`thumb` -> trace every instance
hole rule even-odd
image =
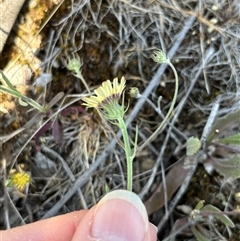
[[[91,241],[95,240],[100,241],[156,241],[156,229],[153,225],[149,223],[147,213],[145,207],[139,197],[135,194],[129,191],[123,190],[117,190],[107,194],[98,204],[91,209],[89,211],[80,222],[74,235],[72,241]]]

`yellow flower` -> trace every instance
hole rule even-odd
[[[119,100],[123,91],[124,90],[126,81],[124,77],[122,77],[119,84],[118,79],[119,78],[114,78],[113,82],[111,84],[110,80],[104,81],[101,86],[94,90],[94,93],[97,95],[88,97],[81,99],[86,103],[82,103],[88,107],[90,107],[95,108],[100,111],[104,118],[108,120],[118,120],[118,119],[123,117],[124,113],[124,109],[123,102],[121,107],[119,104]]]
[[[20,172],[16,173],[10,174],[9,179],[7,181],[7,186],[14,186],[17,190],[21,191],[25,189],[30,182],[31,180],[31,178],[29,174],[25,172]]]
[[[82,104],[88,106],[86,107],[101,108],[112,101],[119,101],[121,95],[123,90],[124,90],[126,81],[124,77],[122,77],[120,81],[120,83],[118,83],[118,78],[114,78],[113,83],[110,82],[110,80],[104,81],[101,86],[94,90],[94,93],[97,95],[84,98],[82,100],[86,102]]]

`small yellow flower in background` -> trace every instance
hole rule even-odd
[[[88,97],[82,99],[85,103],[82,104],[85,105],[85,106],[98,109],[105,118],[111,120],[117,120],[119,116],[123,117],[124,113],[124,106],[120,106],[119,103],[120,98],[123,91],[124,90],[126,81],[124,77],[122,77],[119,84],[118,79],[119,78],[114,78],[112,83],[110,80],[104,81],[101,86],[94,90],[94,93],[97,95]]]
[[[22,191],[30,184],[31,180],[31,178],[29,174],[25,172],[16,172],[18,173],[13,173],[9,175],[9,179],[6,182],[6,186],[15,187],[18,191]]]

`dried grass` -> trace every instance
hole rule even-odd
[[[134,0],[79,1],[74,0],[61,7],[51,22],[50,34],[42,67],[42,72],[50,72],[64,83],[64,78],[69,78],[55,73],[64,67],[61,59],[67,59],[70,53],[78,54],[83,60],[83,74],[90,87],[100,84],[103,80],[124,74],[127,78],[127,86],[138,86],[145,97],[157,102],[158,97],[162,94],[161,111],[159,115],[149,107],[143,98],[136,103],[132,103],[127,114],[130,134],[134,140],[135,124],[139,125],[140,142],[144,142],[154,130],[168,109],[172,98],[173,74],[164,66],[158,67],[150,58],[153,49],[159,48],[168,53],[179,74],[180,84],[178,103],[172,116],[159,137],[147,146],[137,157],[134,164],[134,190],[144,201],[165,178],[165,171],[177,160],[181,160],[185,154],[183,150],[187,137],[195,135],[200,137],[217,96],[221,96],[221,102],[217,117],[239,108],[240,76],[240,13],[240,6],[237,0],[219,1],[193,1],[148,0],[144,1]],[[32,175],[33,183],[26,194],[28,209],[15,207],[22,197],[14,198],[15,194],[11,190],[12,205],[8,206],[8,214],[1,226],[13,226],[23,222],[29,222],[78,209],[92,207],[105,193],[105,184],[112,190],[125,187],[126,166],[122,148],[116,146],[116,142],[95,113],[84,115],[70,115],[63,120],[64,132],[64,146],[56,145],[51,134],[44,136],[41,155],[33,149],[27,161],[23,157],[24,151],[16,163],[27,163]],[[83,94],[85,90],[81,82],[75,79],[68,94]],[[161,216],[152,219],[161,229],[165,225]],[[171,216],[176,203],[176,198],[168,210]],[[188,186],[187,184],[177,198],[181,199]],[[57,94],[53,83],[48,91]],[[15,215],[13,220],[6,219],[12,211]],[[189,184],[195,171],[196,165],[188,179]],[[147,164],[145,156],[149,157]],[[7,166],[12,166],[11,160]],[[11,155],[10,160],[15,158]]]

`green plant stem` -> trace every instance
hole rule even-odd
[[[126,125],[122,117],[119,117],[118,120],[118,124],[123,136],[125,151],[127,163],[127,190],[132,191],[132,187],[133,179],[132,181],[133,173],[133,158],[131,149],[130,142],[128,134]]]
[[[79,70],[75,75],[75,77],[79,78],[82,82],[86,88],[88,92],[88,93],[92,93],[91,92],[83,76]]]
[[[142,150],[147,144],[157,136],[159,132],[167,121],[171,114],[174,108],[174,104],[175,105],[178,93],[178,87],[179,83],[178,79],[178,75],[175,68],[170,61],[165,62],[170,66],[174,73],[175,79],[175,89],[173,99],[171,105],[167,114],[159,126],[151,136],[138,148],[138,152]]]

